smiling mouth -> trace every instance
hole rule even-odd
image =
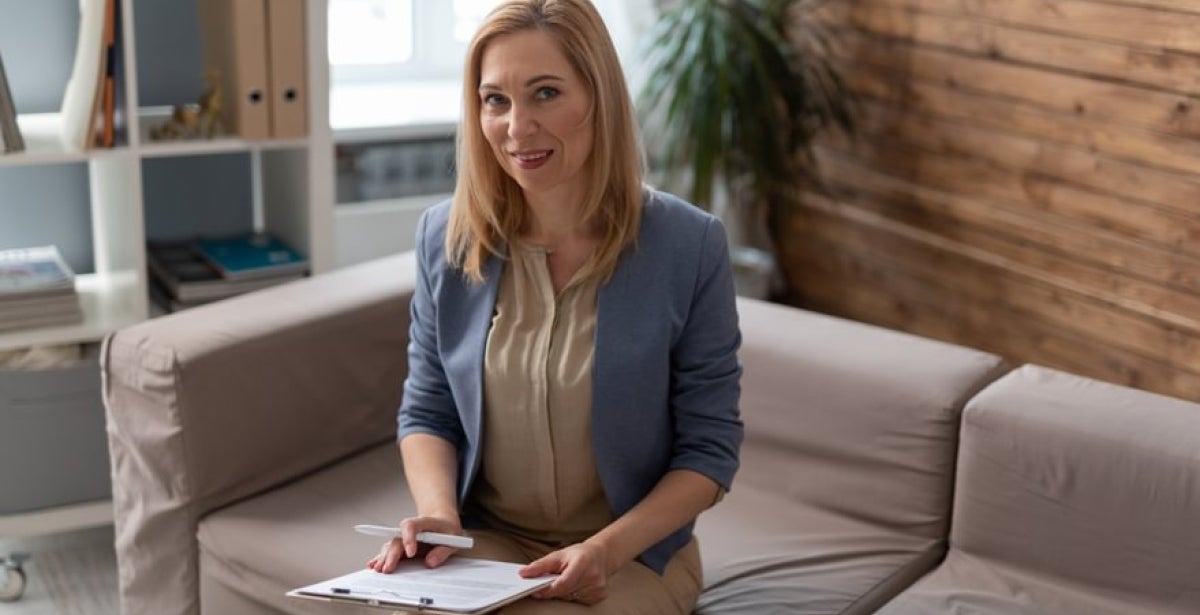
[[[528,171],[533,171],[539,169],[546,164],[547,160],[554,152],[554,150],[526,150],[528,151],[510,152],[517,168]]]
[[[542,150],[544,151],[532,152],[513,152],[511,155],[521,162],[535,162],[546,159],[551,154],[552,150]]]

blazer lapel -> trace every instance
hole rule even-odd
[[[455,312],[454,316],[446,319],[443,323],[460,323],[463,328],[457,344],[453,364],[444,365],[448,371],[452,370],[457,377],[452,376],[449,381],[461,383],[461,389],[455,393],[460,405],[459,411],[467,442],[467,462],[471,465],[460,475],[463,479],[459,486],[461,498],[465,498],[467,489],[473,480],[481,461],[480,449],[482,432],[483,370],[486,344],[499,287],[499,279],[502,272],[502,259],[492,256],[483,267],[484,284],[474,284],[454,272],[460,296],[443,308]]]

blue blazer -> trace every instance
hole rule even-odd
[[[615,516],[622,515],[643,499],[669,470],[684,468],[701,473],[728,490],[736,470],[743,432],[738,409],[741,367],[736,355],[740,344],[733,280],[724,230],[718,219],[674,196],[648,190],[638,240],[623,253],[611,278],[598,289],[591,425],[598,474]],[[481,461],[483,364],[485,344],[496,300],[502,260],[493,256],[485,265],[483,284],[473,283],[447,261],[444,245],[450,201],[428,209],[419,222],[416,245],[418,267],[417,284],[411,304],[409,367],[398,423],[398,438],[417,432],[438,435],[454,444],[459,455],[458,495],[460,507],[470,491]],[[642,553],[639,560],[661,574],[671,556],[691,539],[692,522]]]

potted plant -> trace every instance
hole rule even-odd
[[[662,10],[649,40],[648,66],[639,101],[652,169],[663,172],[666,186],[720,215],[730,232],[731,252],[741,294],[765,297],[775,272],[773,243],[767,228],[767,219],[787,210],[803,186],[816,186],[812,145],[818,133],[832,126],[848,132],[852,129],[852,98],[834,66],[829,35],[814,14],[824,0],[682,0]]]

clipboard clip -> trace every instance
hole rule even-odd
[[[363,596],[380,595],[385,595],[397,600],[415,602],[415,605],[418,610],[434,606],[434,599],[429,597],[421,596],[416,597],[403,595],[395,591],[384,589],[357,589],[345,587],[333,587],[329,589],[333,594],[350,596],[355,595]]]

